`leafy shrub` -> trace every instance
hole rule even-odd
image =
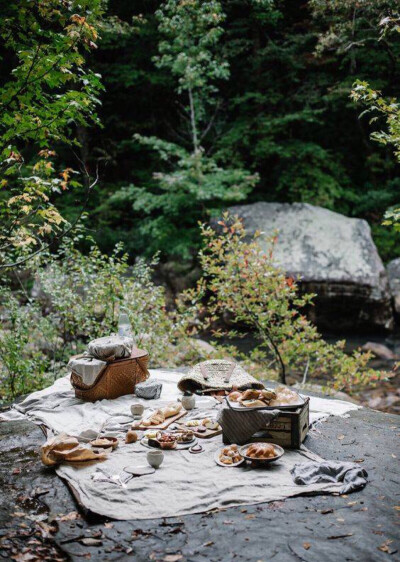
[[[86,256],[80,253],[71,242],[65,244],[55,256],[42,256],[41,263],[36,262],[34,273],[36,278],[35,295],[25,304],[21,301],[26,298],[26,291],[14,292],[4,289],[1,295],[2,310],[7,318],[5,329],[0,333],[0,399],[7,399],[43,386],[66,373],[65,366],[70,356],[82,352],[90,340],[117,331],[119,313],[121,306],[128,312],[137,344],[150,350],[152,367],[163,365],[175,366],[183,362],[200,359],[199,350],[188,341],[190,317],[183,314],[177,317],[177,312],[168,310],[163,286],[156,286],[152,280],[152,269],[156,262],[146,263],[141,259],[132,267],[127,263],[127,258],[119,245],[110,256],[102,254],[94,245]]]
[[[368,369],[369,353],[356,351],[351,355],[345,354],[343,341],[333,345],[325,342],[315,327],[300,311],[312,302],[313,295],[299,295],[296,283],[273,264],[274,239],[271,239],[270,252],[263,252],[257,242],[258,233],[248,241],[242,222],[225,214],[223,220],[218,223],[221,228],[219,232],[208,226],[202,226],[204,248],[200,255],[203,276],[196,288],[188,291],[181,296],[180,308],[189,303],[197,303],[199,315],[203,317],[203,329],[211,330],[216,338],[238,336],[244,336],[248,332],[256,336],[257,343],[250,352],[242,353],[234,346],[219,346],[220,353],[224,354],[228,351],[246,364],[247,368],[262,379],[279,377],[284,381],[287,368],[292,373],[309,373],[313,376],[328,376],[334,388],[350,391],[355,387],[385,377],[384,373]],[[221,318],[229,319],[229,324],[241,330],[217,327]]]
[[[49,363],[47,358],[33,342],[38,342],[46,330],[46,321],[41,315],[40,308],[35,304],[30,303],[21,307],[19,300],[13,295],[9,289],[3,288],[0,293],[0,298],[4,305],[1,316],[2,328],[0,332],[0,401],[20,395],[41,387],[45,384],[45,371]]]

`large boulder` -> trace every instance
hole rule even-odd
[[[393,304],[394,308],[397,318],[400,318],[400,257],[391,261],[387,266],[387,270],[389,281],[390,290],[393,298]]]
[[[393,316],[387,275],[372,238],[370,228],[365,220],[350,218],[323,208],[301,203],[288,204],[259,202],[253,204],[231,207],[229,212],[241,217],[248,233],[252,234],[257,230],[261,231],[260,243],[265,246],[269,245],[268,238],[278,233],[277,242],[274,251],[274,262],[290,276],[298,280],[302,291],[316,293],[315,304],[308,312],[310,317],[320,327],[331,331],[362,330],[387,330],[393,327]]]

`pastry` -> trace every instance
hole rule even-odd
[[[276,395],[275,399],[271,400],[270,405],[273,406],[286,405],[295,404],[299,402],[299,398],[298,394],[294,391],[284,386],[280,386],[275,389]]]
[[[216,421],[209,418],[206,418],[201,421],[202,425],[207,429],[211,430],[215,430],[219,429],[220,426],[219,425]]]
[[[259,399],[255,399],[253,400],[246,400],[242,401],[242,405],[248,407],[265,407],[267,404],[263,401]]]
[[[263,400],[269,401],[277,398],[277,393],[272,390],[268,389],[264,389],[260,391],[260,398]]]
[[[185,424],[186,427],[198,427],[200,425],[200,421],[198,420],[187,420]]]
[[[131,430],[127,432],[125,439],[125,443],[129,444],[130,443],[134,443],[137,441],[138,437],[137,433],[134,431]]]
[[[176,402],[174,403],[168,404],[168,405],[160,410],[161,413],[167,418],[177,415],[181,410],[182,409],[182,405],[180,403]]]
[[[256,459],[260,459],[260,460],[272,458],[276,456],[276,451],[272,444],[266,443],[260,443],[256,444],[250,445],[246,451],[246,456]]]
[[[219,455],[219,459],[221,463],[229,465],[235,464],[243,460],[243,457],[239,454],[238,446],[234,444],[223,448]]]
[[[144,420],[139,424],[145,427],[149,427],[153,425],[160,425],[164,422],[166,417],[163,411],[159,409],[154,412],[147,420]],[[134,428],[134,424],[132,424],[132,428]]]
[[[231,457],[227,456],[221,455],[219,459],[222,463],[227,464],[233,464],[233,459]]]
[[[248,389],[243,392],[241,397],[241,401],[248,400],[254,400],[259,398],[260,391],[255,389]]]
[[[233,391],[228,395],[228,399],[233,402],[237,402],[242,396],[242,393],[238,391]]]

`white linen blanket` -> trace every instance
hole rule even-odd
[[[68,483],[81,505],[92,512],[117,519],[150,519],[161,517],[179,516],[223,507],[268,502],[306,493],[324,493],[339,492],[342,483],[324,483],[299,486],[294,483],[290,472],[294,465],[308,459],[322,461],[320,457],[305,449],[300,451],[286,451],[282,459],[266,468],[255,469],[244,466],[235,468],[218,466],[214,460],[214,455],[223,444],[221,436],[206,440],[199,440],[206,451],[193,456],[186,450],[165,452],[164,464],[155,473],[126,480],[127,475],[122,469],[146,465],[146,454],[149,450],[139,442],[127,445],[122,440],[119,447],[104,462],[83,466],[64,465],[57,467],[57,474]],[[141,402],[148,408],[155,408],[177,399],[179,394],[176,384],[182,374],[165,370],[151,370],[151,376],[164,384],[160,399],[155,401],[141,400],[132,395],[124,396],[114,400],[104,400],[93,403],[87,403],[75,398],[68,377],[60,378],[49,388],[34,393],[12,410],[1,415],[3,419],[17,419],[25,416],[35,423],[46,427],[49,433],[65,432],[71,435],[79,435],[83,430],[91,429],[97,431],[121,431],[121,437],[131,423],[130,405],[134,402]],[[359,406],[346,402],[310,397],[310,415],[312,423],[331,415],[343,415]],[[197,397],[197,409],[191,412],[191,417],[202,417],[216,415],[219,404],[215,399]],[[98,478],[100,470],[111,478]]]

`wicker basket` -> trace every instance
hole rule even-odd
[[[108,362],[104,369],[100,372],[93,384],[89,386],[83,383],[81,377],[75,372],[71,372],[71,383],[75,391],[75,396],[83,400],[93,402],[104,399],[114,399],[127,394],[133,394],[137,383],[143,382],[150,376],[147,368],[149,357],[147,351],[133,348],[131,357]]]

